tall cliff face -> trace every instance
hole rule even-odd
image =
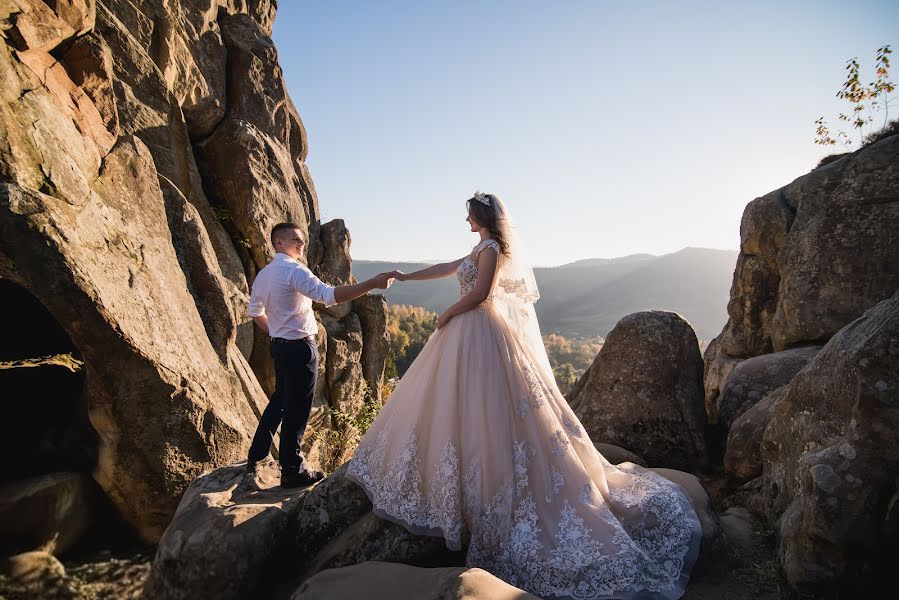
[[[733,367],[744,359],[806,346],[819,346],[877,302],[890,297],[899,286],[899,169],[899,136],[894,135],[800,177],[788,185],[750,202],[744,211],[740,228],[741,250],[737,260],[728,307],[729,322],[706,350],[706,404],[711,420],[717,419],[718,402]]]
[[[899,546],[896,512],[899,501],[896,479],[899,462],[899,229],[899,135],[892,135],[815,170],[788,185],[748,204],[741,225],[741,248],[732,285],[728,324],[706,350],[706,409],[726,434],[724,471],[746,505],[766,517],[778,532],[779,556],[789,583],[816,591],[846,588],[856,593],[863,585],[884,583]]]
[[[189,481],[211,467],[242,459],[272,383],[267,340],[245,315],[249,286],[258,270],[273,257],[267,234],[277,221],[294,221],[309,231],[308,265],[334,285],[350,281],[349,235],[341,221],[320,226],[317,196],[305,161],[307,146],[303,124],[287,93],[270,35],[277,3],[265,0],[97,1],[0,1],[0,233],[0,278],[46,309],[48,317],[21,335],[41,337],[43,331],[62,330],[85,365],[82,397],[68,400],[84,403],[96,447],[87,451],[96,480],[128,521],[149,541],[161,535]],[[313,424],[328,427],[327,405],[350,411],[361,404],[365,383],[377,392],[383,370],[384,304],[379,298],[319,312],[328,336],[321,336],[325,362]],[[9,356],[23,340],[6,338],[2,350]],[[41,423],[5,425],[39,428]]]

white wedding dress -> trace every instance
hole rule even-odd
[[[511,584],[542,598],[679,598],[683,593],[701,541],[701,526],[690,501],[679,486],[653,472],[630,463],[612,465],[596,449],[556,385],[545,356],[539,356],[494,305],[492,297],[476,308],[457,316],[432,335],[362,439],[348,468],[347,477],[361,486],[372,501],[375,514],[417,533],[442,536],[451,550],[467,549],[467,565],[484,569]],[[500,250],[495,240],[484,240],[462,262],[457,272],[463,296],[473,288],[477,274],[477,253]]]

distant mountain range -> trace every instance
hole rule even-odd
[[[568,337],[606,336],[620,318],[634,312],[657,309],[677,312],[690,322],[700,339],[709,340],[719,334],[727,319],[726,307],[738,251],[688,247],[667,255],[636,254],[612,259],[587,259],[556,267],[534,269],[541,296],[535,307],[544,333],[557,332]],[[385,293],[389,303],[421,306],[439,313],[459,298],[458,282],[453,278],[416,282],[397,282]],[[353,272],[357,279],[362,280],[380,272],[396,269],[409,272],[426,267],[430,263],[419,263],[353,260]]]

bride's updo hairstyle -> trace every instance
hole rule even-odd
[[[510,256],[508,248],[509,246],[504,234],[502,224],[497,212],[497,201],[496,196],[489,194],[484,194],[480,192],[476,192],[473,197],[466,201],[466,206],[470,215],[472,216],[477,224],[488,229],[492,239],[498,242],[502,253],[506,256]]]

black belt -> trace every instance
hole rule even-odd
[[[277,337],[271,337],[271,343],[284,344],[293,344],[303,342],[315,342],[315,335],[311,335],[306,337],[298,339],[289,339]]]

